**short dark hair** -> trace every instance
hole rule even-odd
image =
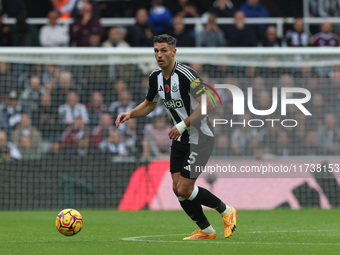
[[[168,44],[170,46],[174,48],[176,47],[176,39],[173,37],[167,34],[164,34],[160,35],[154,36],[153,41],[154,45],[156,43],[164,43],[164,42]]]

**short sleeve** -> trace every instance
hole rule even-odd
[[[204,94],[206,90],[202,79],[198,75],[192,68],[185,66],[185,69],[182,66],[181,69],[184,70],[185,70],[185,78],[186,79],[185,84],[186,89],[190,91],[190,94],[194,97],[192,98],[197,98]]]
[[[155,74],[151,74],[149,77],[149,85],[146,97],[146,101],[147,100],[151,102],[157,102],[159,99],[159,95],[157,89],[157,76]]]

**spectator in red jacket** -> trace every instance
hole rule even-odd
[[[72,40],[73,42],[76,46],[85,47],[89,46],[90,44],[89,40],[91,32],[94,28],[97,28],[100,32],[101,36],[102,35],[104,30],[101,24],[100,23],[99,18],[94,16],[93,13],[92,6],[89,2],[84,2],[83,4],[82,13],[79,17],[75,18],[74,24],[72,26]]]
[[[81,116],[79,116],[74,120],[73,124],[66,128],[62,135],[62,147],[72,149],[77,148],[79,140],[86,138],[89,139],[91,135],[90,131],[86,126]]]
[[[317,33],[318,34],[313,35],[312,40],[312,46],[321,46],[336,47],[340,45],[340,38],[337,34],[333,33],[332,34],[333,29],[333,25],[330,22],[326,21],[322,23],[320,27],[321,28],[321,32]]]

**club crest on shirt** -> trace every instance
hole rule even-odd
[[[178,90],[179,89],[177,84],[175,83],[174,83],[171,88],[172,93],[173,92],[177,92]]]

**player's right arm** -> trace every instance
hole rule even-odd
[[[116,127],[118,128],[120,124],[125,122],[131,118],[137,118],[146,116],[154,110],[157,104],[157,102],[152,102],[145,99],[144,101],[133,109],[127,112],[119,114],[116,120]]]
[[[154,72],[149,76],[149,85],[146,97],[146,99],[140,104],[133,109],[125,113],[119,114],[119,115],[116,120],[116,127],[118,128],[120,124],[125,122],[131,118],[136,118],[143,117],[147,115],[152,112],[155,108],[159,99],[158,91],[157,78],[157,74],[158,73]]]

